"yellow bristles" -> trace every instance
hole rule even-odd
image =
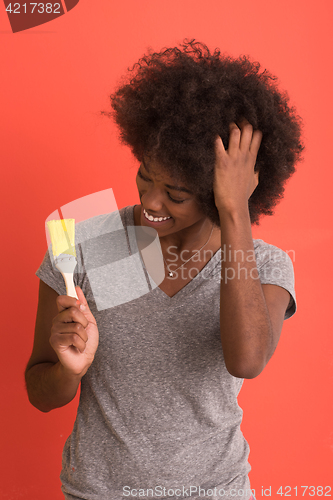
[[[59,220],[52,220],[47,222],[47,224],[51,239],[53,255],[55,258],[61,254],[67,254],[72,255],[76,257],[75,244],[75,219],[63,219]]]

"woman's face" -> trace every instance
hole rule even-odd
[[[140,225],[152,227],[158,232],[160,237],[166,236],[181,231],[194,231],[199,229],[204,223],[209,222],[207,217],[203,214],[200,207],[193,194],[184,183],[172,178],[154,161],[143,160],[138,171],[136,180],[140,198],[141,204]],[[159,218],[164,218],[158,222]]]

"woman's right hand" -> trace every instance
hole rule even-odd
[[[82,377],[87,371],[93,361],[98,345],[99,334],[95,319],[90,310],[87,302],[81,289],[76,286],[76,290],[79,300],[65,295],[58,296],[56,301],[58,310],[58,315],[54,317],[52,324],[51,335],[49,341],[66,373]]]

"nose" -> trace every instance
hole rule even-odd
[[[142,204],[146,210],[153,214],[156,213],[160,213],[162,208],[163,208],[163,197],[162,193],[160,189],[156,187],[150,187],[152,188],[146,190],[141,196],[140,199]]]

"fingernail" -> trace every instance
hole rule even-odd
[[[83,311],[87,310],[86,309],[86,308],[82,303],[80,306],[80,310]]]

